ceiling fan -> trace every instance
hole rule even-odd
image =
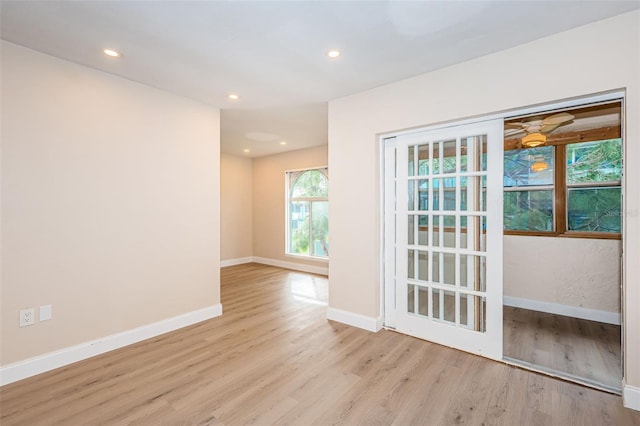
[[[561,112],[547,117],[528,121],[520,122],[505,123],[505,126],[512,129],[505,131],[505,137],[512,136],[522,133],[526,133],[521,142],[522,147],[526,148],[530,148],[544,145],[547,139],[545,133],[549,133],[558,127],[575,119],[573,115],[565,112]]]

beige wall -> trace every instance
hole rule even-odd
[[[331,173],[330,222],[331,226],[330,307],[375,318],[380,316],[380,260],[379,147],[376,135],[402,129],[449,121],[622,88],[626,88],[626,166],[625,229],[624,250],[626,262],[625,277],[625,377],[628,384],[640,387],[640,255],[640,148],[640,99],[640,36],[639,31],[640,11],[634,11],[474,60],[351,96],[331,101],[329,105],[329,165]]]
[[[221,244],[221,261],[247,258],[252,256],[252,158],[245,158],[221,153],[220,164],[220,174]]]
[[[4,365],[158,321],[219,303],[219,110],[142,85],[10,44],[2,41],[1,85],[2,191],[1,329],[2,337],[1,361]],[[18,309],[52,303],[54,319],[27,327],[18,328]]]
[[[306,260],[300,257],[285,256],[285,171],[290,170],[301,169],[327,165],[327,145],[317,147],[253,159],[253,256],[281,261],[321,267],[327,267],[327,262]],[[329,170],[330,180],[330,188],[329,192],[330,202],[332,197],[331,170]],[[331,229],[329,235],[333,235]]]
[[[614,313],[620,313],[620,266],[621,244],[620,240],[609,240],[566,238],[532,237],[506,235],[504,239],[504,296],[508,296],[531,300]]]

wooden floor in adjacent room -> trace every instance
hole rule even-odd
[[[60,369],[2,387],[0,391],[1,425],[119,425],[130,424],[153,425],[359,425],[628,425],[640,425],[640,413],[623,408],[620,397],[523,370],[386,330],[374,333],[326,320],[327,278],[255,264],[222,268],[222,316]]]
[[[621,387],[621,326],[602,323],[564,316],[505,306],[504,311],[504,355],[554,372],[619,391]]]

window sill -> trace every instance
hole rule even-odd
[[[591,233],[581,232],[570,232],[559,234],[561,233],[537,231],[532,232],[526,231],[508,231],[504,230],[503,235],[523,236],[544,237],[567,238],[595,239],[612,240],[621,240],[621,234],[598,233],[596,232]]]

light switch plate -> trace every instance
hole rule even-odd
[[[52,318],[52,305],[43,305],[45,306],[40,306],[39,311],[39,321],[44,321],[51,320]]]

